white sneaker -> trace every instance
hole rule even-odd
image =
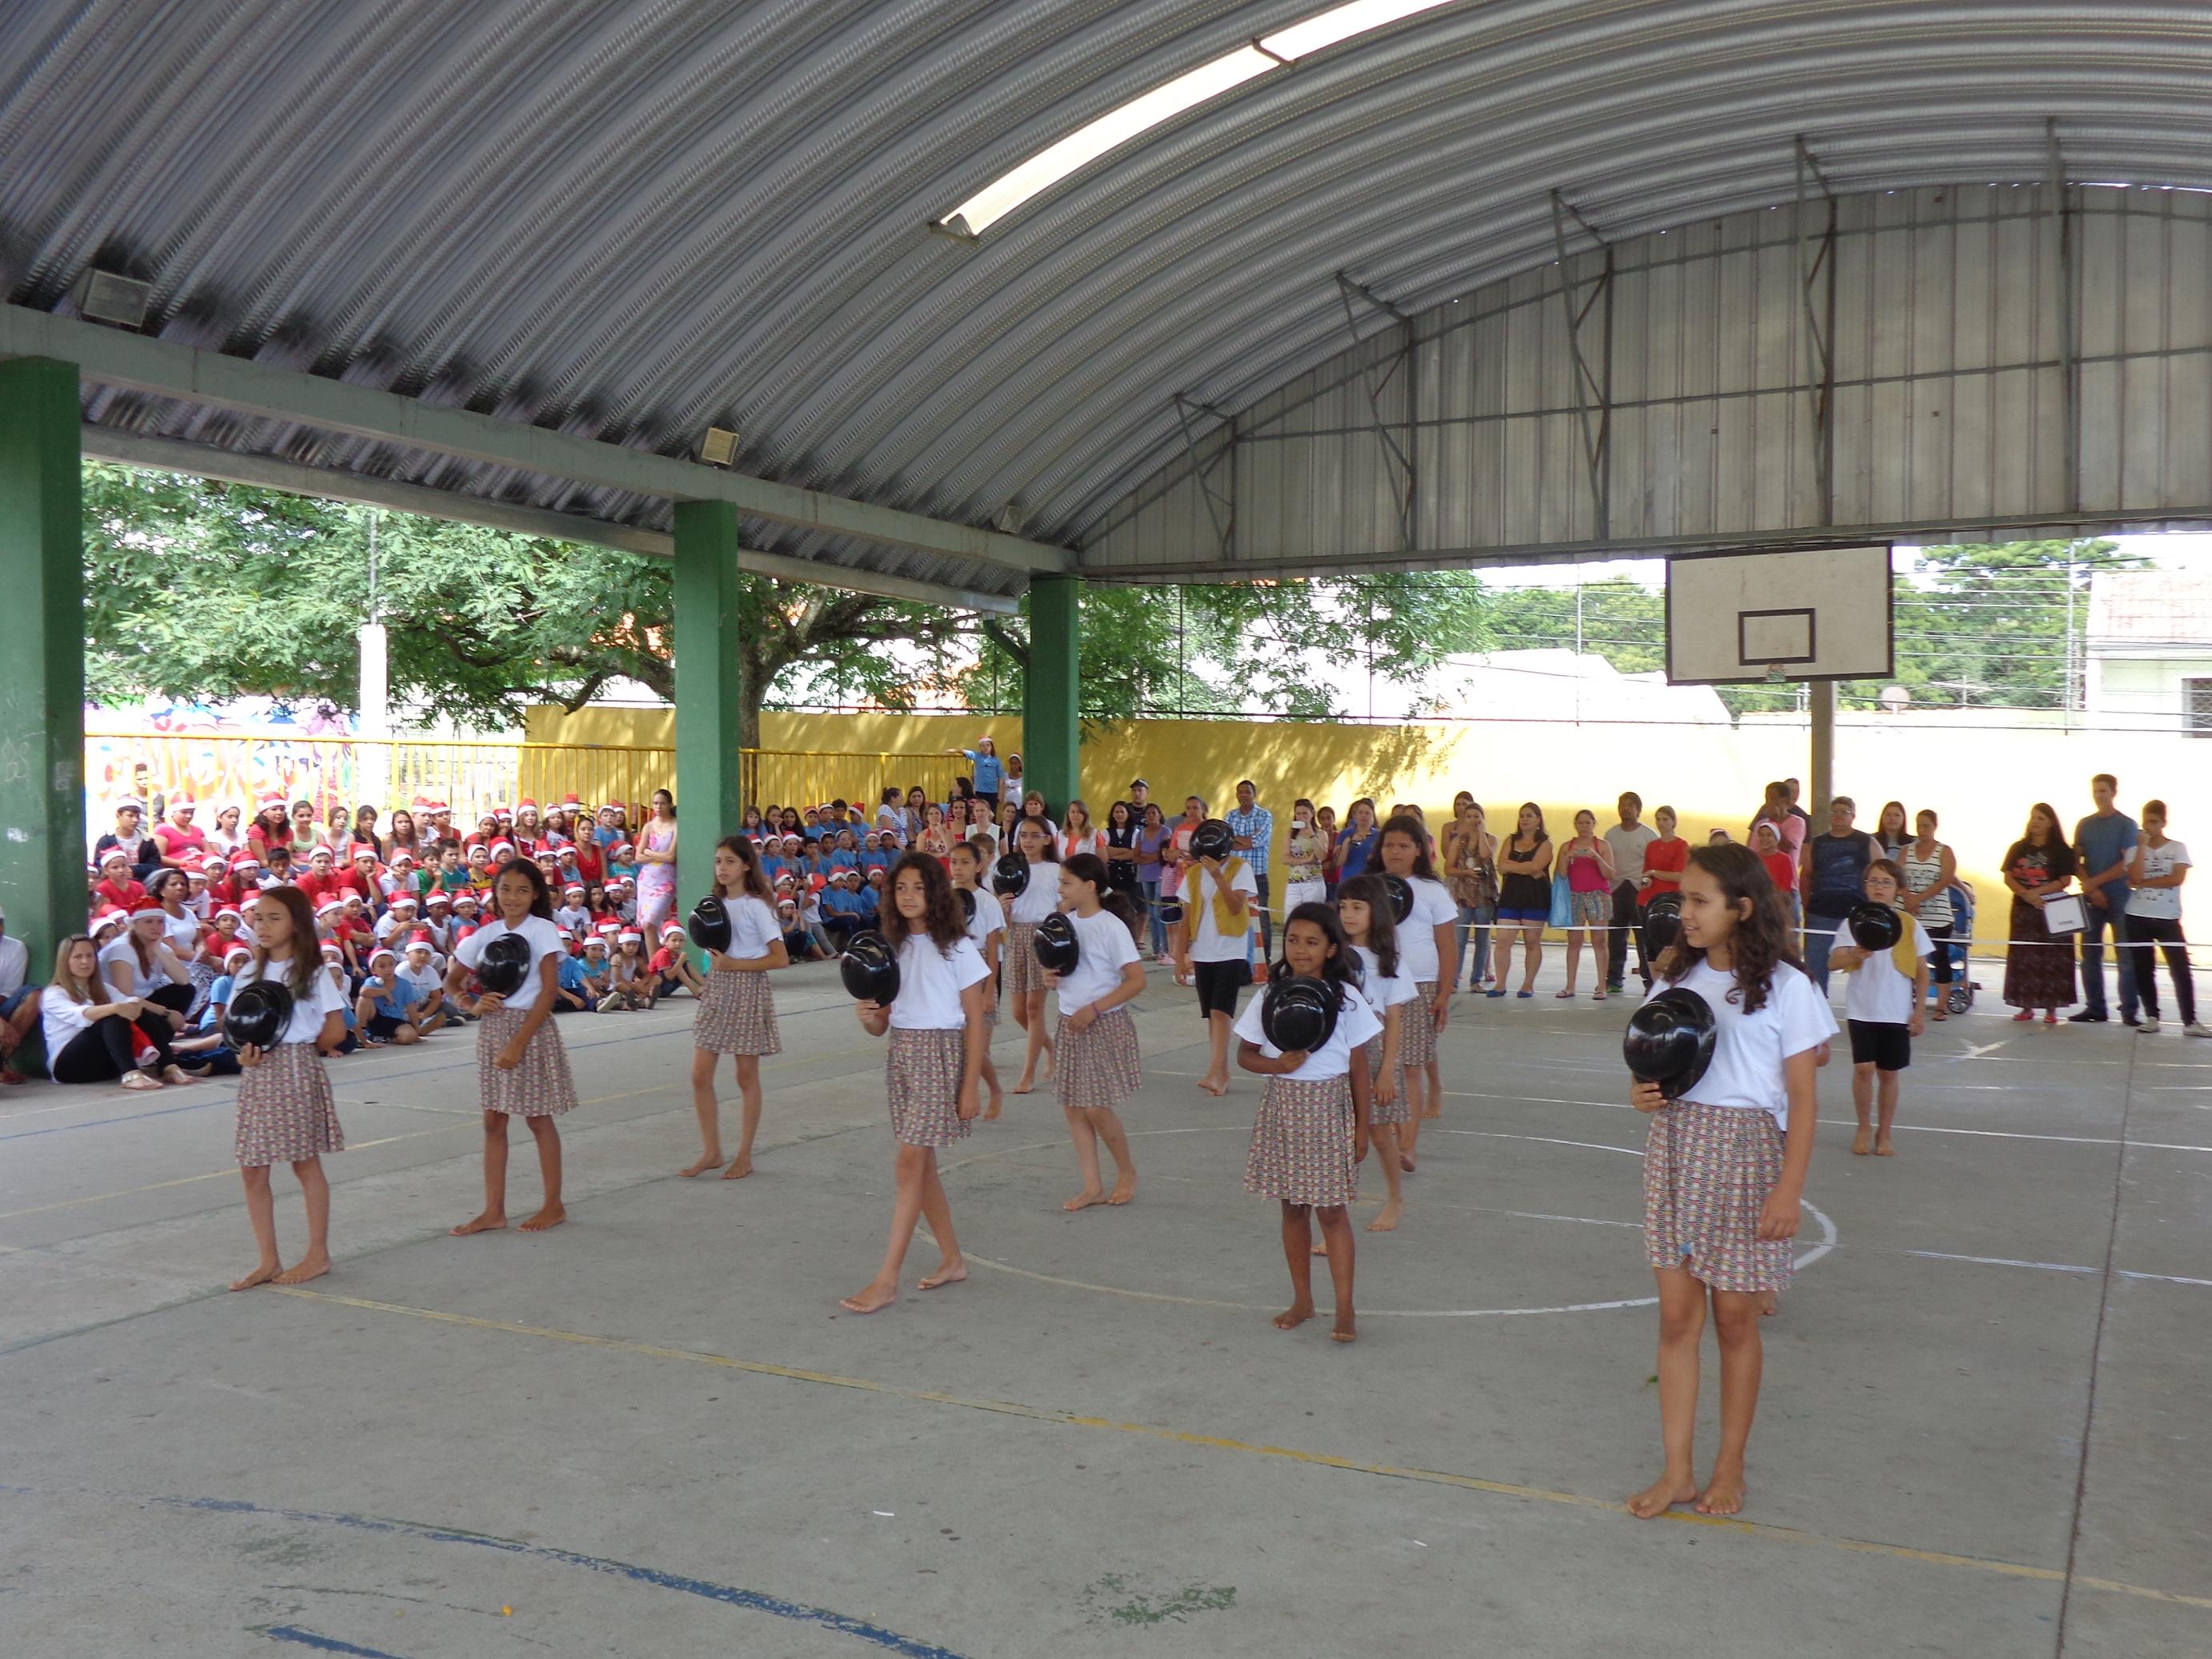
[[[2155,1035],[2160,1029],[2160,1022],[2157,1018],[2144,1017],[2136,1028],[2139,1035]]]
[[[2200,1022],[2191,1022],[2185,1029],[2186,1035],[2192,1037],[2212,1038],[2212,1027]]]

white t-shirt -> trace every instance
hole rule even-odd
[[[564,955],[556,924],[547,918],[529,915],[519,927],[512,928],[502,920],[490,921],[454,947],[453,957],[473,974],[480,967],[485,949],[493,939],[511,932],[523,938],[531,945],[531,961],[521,988],[504,997],[504,1006],[512,1012],[526,1012],[534,1008],[540,993],[540,964],[546,957]]]
[[[1301,1082],[1324,1081],[1349,1074],[1351,1049],[1379,1037],[1383,1027],[1363,995],[1346,987],[1340,998],[1339,1018],[1330,1039],[1322,1048],[1310,1052],[1304,1063],[1288,1077]],[[1266,1040],[1262,1022],[1265,997],[1252,998],[1233,1028],[1238,1038],[1255,1042],[1267,1059],[1279,1058],[1282,1053]]]
[[[164,912],[166,936],[170,947],[181,962],[189,963],[198,950],[198,943],[203,927],[202,920],[187,909],[183,915],[172,916]]]
[[[1056,862],[1030,863],[1027,884],[1020,894],[1012,896],[1006,908],[1011,922],[1035,926],[1058,908],[1060,866]]]
[[[2148,918],[2179,919],[2181,914],[2180,888],[2148,889],[2138,886],[2131,887],[2124,914]],[[2175,869],[2192,864],[2185,844],[2171,838],[2154,848],[2145,840],[2139,842],[2142,862],[2142,873],[2148,878],[2171,875]]]
[[[1006,913],[998,898],[989,892],[978,889],[973,890],[975,914],[967,925],[967,936],[980,951],[986,946],[991,935],[1003,933],[1006,926]]]
[[[28,971],[28,950],[24,942],[11,935],[0,934],[0,997],[11,996],[25,985]]]
[[[1656,831],[1648,825],[1640,823],[1632,829],[1618,824],[1605,830],[1602,837],[1611,851],[1614,865],[1616,884],[1625,881],[1633,884],[1638,882],[1644,872],[1644,849],[1657,838]]]
[[[312,1043],[320,1036],[326,1014],[344,1012],[345,1000],[327,971],[314,975],[315,995],[304,998],[295,995],[292,1017],[280,1040],[280,1043]],[[251,961],[240,963],[233,979],[233,995],[260,976]],[[289,963],[271,959],[270,978],[289,988]]]
[[[1063,832],[1055,837],[1056,849],[1062,861],[1079,854],[1099,855],[1105,841],[1102,832],[1093,830],[1086,832]]]
[[[44,1044],[49,1068],[70,1041],[89,1028],[91,1022],[85,1011],[92,1004],[76,1004],[59,985],[49,985],[41,991],[40,1006]],[[96,999],[106,996],[109,993],[96,988],[94,993]]]
[[[1414,900],[1407,919],[1397,927],[1401,975],[1415,984],[1435,983],[1439,978],[1440,964],[1433,928],[1455,924],[1459,910],[1444,884],[1433,878],[1408,877]]]
[[[890,1024],[896,1029],[917,1030],[962,1029],[966,1024],[960,996],[964,988],[989,978],[989,971],[975,945],[964,936],[948,950],[940,951],[925,934],[910,934],[899,946],[900,985],[890,1008]]]
[[[783,931],[775,908],[768,902],[750,894],[723,901],[731,922],[730,948],[723,953],[735,960],[754,960],[768,956],[774,945],[782,941]]]
[[[1913,1011],[1913,979],[1899,970],[1887,951],[1869,957],[1849,974],[1845,996],[1846,1018],[1869,1023],[1909,1024]],[[1914,953],[1918,957],[1926,957],[1935,949],[1932,939],[1917,917],[1900,917],[1912,927]]]
[[[1386,976],[1382,972],[1376,953],[1367,946],[1353,946],[1363,965],[1362,995],[1380,1024],[1386,1023],[1389,1008],[1413,1001],[1419,995],[1415,982],[1403,972],[1403,960],[1401,956],[1400,974]]]
[[[1839,1030],[1826,1000],[1805,974],[1785,963],[1775,965],[1766,1002],[1756,1013],[1747,1014],[1729,995],[1735,988],[1735,975],[1717,970],[1700,960],[1675,984],[1699,994],[1712,1010],[1717,1018],[1717,1041],[1712,1062],[1689,1097],[1699,1103],[1724,1108],[1766,1110],[1786,1127],[1789,1105],[1783,1064],[1788,1058],[1816,1048]],[[1664,979],[1656,979],[1649,996],[1673,988]]]
[[[103,977],[111,990],[120,995],[143,996],[177,981],[167,971],[157,953],[150,969],[143,969],[132,945],[131,930],[127,929],[98,952]],[[126,993],[112,969],[118,963],[129,972],[131,989]]]
[[[1193,962],[1248,961],[1256,925],[1255,908],[1249,901],[1243,914],[1247,925],[1244,932],[1224,935],[1218,927],[1213,912],[1217,881],[1203,866],[1194,863],[1186,866],[1185,921],[1191,931],[1189,955]],[[1228,884],[1228,890],[1257,898],[1256,880],[1248,863],[1238,860]]]
[[[1113,913],[1103,909],[1089,918],[1069,915],[1081,951],[1077,968],[1061,977],[1057,991],[1059,1013],[1067,1016],[1109,994],[1121,981],[1123,968],[1141,960],[1128,927]]]

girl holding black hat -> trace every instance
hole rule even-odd
[[[1007,925],[1004,945],[1004,988],[1017,1021],[1027,1036],[1024,1068],[1012,1091],[1020,1096],[1035,1091],[1040,1059],[1049,1079],[1054,1062],[1053,1047],[1045,1028],[1043,1006],[1048,988],[1034,951],[1035,928],[1057,905],[1059,866],[1052,858],[1052,832],[1041,818],[1020,819],[1013,835],[1014,854],[1023,860],[1021,890],[1014,893],[1002,876],[998,886],[1007,908]]]
[[[1141,1066],[1135,1025],[1126,1005],[1144,993],[1146,978],[1132,928],[1136,908],[1124,895],[1111,890],[1104,862],[1092,853],[1070,857],[1060,868],[1057,896],[1076,957],[1073,966],[1046,969],[1043,979],[1057,994],[1060,1017],[1056,1032],[1057,1092],[1077,1154],[1084,1187],[1062,1206],[1072,1212],[1097,1204],[1125,1205],[1133,1195],[1136,1176],[1128,1141],[1115,1108],[1141,1085]],[[1117,1165],[1117,1179],[1110,1193],[1103,1187],[1097,1144],[1103,1139]]]
[[[1248,1156],[1245,1189],[1280,1205],[1282,1244],[1294,1291],[1292,1304],[1272,1322],[1280,1329],[1292,1329],[1315,1314],[1311,1285],[1312,1221],[1318,1218],[1335,1292],[1334,1341],[1356,1340],[1352,1295],[1354,1249],[1347,1209],[1357,1194],[1357,1167],[1367,1153],[1371,1107],[1366,1048],[1383,1030],[1357,988],[1357,961],[1335,912],[1325,906],[1309,903],[1296,908],[1285,921],[1283,959],[1269,972],[1270,997],[1255,1000],[1236,1024],[1241,1068],[1267,1078]],[[1306,1034],[1313,1047],[1285,1050],[1275,1039],[1286,1032],[1269,1030],[1270,1000],[1289,995],[1292,975],[1319,982],[1322,996],[1336,1000],[1334,1027]]]
[[[1651,1115],[1644,1164],[1645,1244],[1659,1288],[1660,1328],[1657,1373],[1666,1468],[1660,1480],[1628,1500],[1631,1513],[1646,1519],[1692,1500],[1700,1514],[1734,1515],[1744,1506],[1745,1456],[1761,1375],[1761,1300],[1787,1285],[1816,1128],[1815,1075],[1823,1048],[1838,1029],[1826,1001],[1790,952],[1791,926],[1762,862],[1746,847],[1728,843],[1692,848],[1682,874],[1680,936],[1656,962],[1654,1000],[1681,987],[1698,994],[1716,1024],[1711,1064],[1679,1100],[1656,1080],[1634,1083],[1630,1103]],[[1722,1368],[1720,1445],[1711,1479],[1701,1490],[1693,1473],[1700,1339],[1710,1307],[1718,1338]]]
[[[874,1036],[890,1035],[885,1081],[891,1126],[897,1146],[894,1208],[888,1249],[878,1274],[866,1289],[840,1303],[849,1312],[872,1314],[897,1300],[900,1273],[918,1220],[926,1217],[942,1257],[936,1271],[916,1282],[918,1290],[932,1290],[967,1279],[937,1163],[938,1150],[967,1135],[979,1109],[981,1069],[989,1041],[986,1020],[988,969],[968,933],[945,866],[932,854],[910,851],[894,866],[879,915],[880,931],[896,962],[896,991],[889,1004],[863,1000],[854,1008],[861,1027]]]
[[[1006,927],[1006,913],[997,896],[981,884],[987,861],[986,844],[975,841],[956,842],[946,865],[957,902],[965,911],[965,933],[977,949],[992,976],[986,983],[986,1026],[994,1029],[999,1022],[997,987]],[[1001,1116],[1004,1091],[987,1044],[981,1076],[988,1097],[981,1118],[992,1121]]]
[[[256,944],[251,962],[241,965],[233,981],[232,1007],[246,988],[261,981],[282,986],[288,995],[278,1000],[289,1019],[267,1046],[240,1042],[235,1049],[242,1076],[235,1103],[234,1153],[244,1181],[246,1211],[259,1254],[255,1269],[230,1286],[235,1291],[270,1281],[289,1285],[320,1277],[331,1269],[327,1244],[331,1194],[320,1155],[344,1150],[344,1140],[322,1058],[345,1040],[344,1000],[324,968],[308,901],[296,887],[279,887],[262,893],[251,908]],[[308,1250],[292,1268],[283,1269],[278,1254],[270,1170],[276,1162],[289,1162],[303,1192],[309,1235]]]
[[[1198,1086],[1216,1097],[1227,1093],[1229,1046],[1239,992],[1251,982],[1252,906],[1257,896],[1257,880],[1245,860],[1234,853],[1232,835],[1223,820],[1206,818],[1193,828],[1181,877],[1182,918],[1173,931],[1179,983],[1195,983],[1202,1019],[1207,1024],[1210,1043],[1209,1065]]]
[[[528,1125],[538,1147],[544,1182],[543,1206],[521,1224],[522,1231],[543,1231],[567,1219],[561,1196],[562,1148],[555,1119],[578,1103],[562,1037],[551,1019],[558,982],[558,964],[563,955],[544,875],[533,862],[517,860],[500,871],[492,891],[496,917],[455,944],[445,990],[464,1012],[477,1017],[477,1060],[484,1136],[485,1207],[478,1215],[451,1229],[456,1237],[504,1229],[507,1224],[505,1205],[509,1120],[519,1116]],[[484,981],[473,996],[465,993],[473,975]]]
[[[1362,971],[1358,983],[1363,997],[1382,1026],[1382,1038],[1365,1046],[1370,1093],[1370,1132],[1387,1182],[1387,1201],[1368,1231],[1395,1231],[1403,1207],[1401,1130],[1411,1123],[1401,1055],[1406,1012],[1420,999],[1418,986],[1403,972],[1393,902],[1389,889],[1379,876],[1364,875],[1342,884],[1335,907]]]
[[[759,1057],[781,1051],[773,994],[766,973],[790,965],[781,924],[755,842],[741,835],[724,837],[714,848],[713,895],[725,908],[730,936],[723,948],[708,951],[708,971],[695,1018],[691,1088],[702,1140],[702,1156],[680,1173],[690,1178],[722,1166],[714,1075],[720,1055],[731,1054],[742,1098],[738,1154],[725,1171],[723,1179],[739,1179],[752,1173],[751,1151],[764,1107]]]

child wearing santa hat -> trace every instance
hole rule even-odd
[[[642,953],[642,935],[633,927],[624,927],[617,936],[617,948],[611,963],[611,990],[599,1005],[599,1012],[648,1011],[653,1006],[653,1000],[648,958]]]

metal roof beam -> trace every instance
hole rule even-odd
[[[573,514],[260,456],[240,453],[176,440],[143,435],[88,423],[82,428],[82,452],[98,459],[318,497],[380,506],[394,511],[483,526],[532,536],[600,546],[661,559],[672,557],[673,540],[670,534]],[[1020,610],[1015,597],[963,590],[859,568],[838,566],[741,547],[738,556],[740,569],[763,576],[952,608],[1008,615]]]
[[[1011,536],[486,416],[9,304],[0,307],[0,356],[47,357],[76,363],[83,376],[100,383],[599,487],[679,500],[726,500],[750,517],[903,549],[1031,573],[1066,571],[1073,562],[1067,550]]]

